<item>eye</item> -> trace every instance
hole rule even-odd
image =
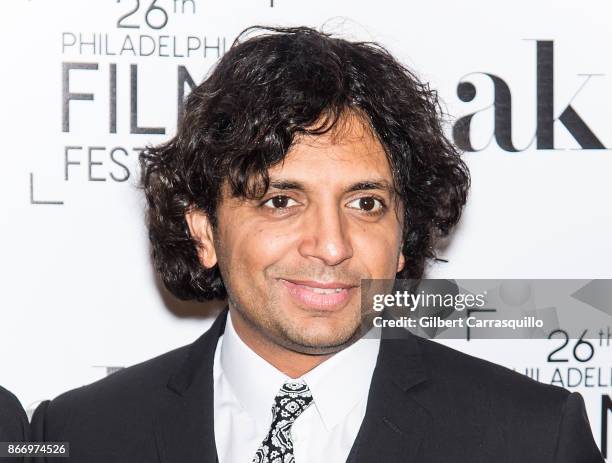
[[[385,205],[382,200],[372,196],[368,196],[359,198],[358,198],[348,203],[348,207],[362,210],[368,213],[378,213],[384,211]]]
[[[295,200],[285,195],[278,195],[272,197],[265,201],[262,205],[269,208],[274,209],[282,209],[292,206],[291,202],[298,204]]]

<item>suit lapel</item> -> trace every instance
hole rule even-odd
[[[349,456],[347,462],[352,463],[396,462],[409,463],[416,460],[420,444],[426,433],[432,432],[432,418],[428,411],[416,401],[414,392],[427,381],[428,376],[414,335],[402,330],[392,332],[384,329],[378,358],[371,383],[365,417]]]
[[[214,402],[213,365],[215,352],[219,336],[223,333],[228,312],[227,306],[217,318],[209,330],[200,337],[190,346],[187,357],[176,373],[168,381],[166,394],[160,403],[154,430],[161,463],[212,463],[218,461],[214,433]]]

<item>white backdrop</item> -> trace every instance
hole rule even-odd
[[[114,367],[128,366],[195,340],[209,325],[215,308],[177,302],[160,288],[151,269],[141,193],[137,190],[137,148],[168,139],[175,131],[181,69],[197,83],[243,28],[254,24],[315,26],[351,39],[377,40],[437,89],[454,120],[476,112],[469,129],[471,144],[480,151],[465,154],[473,179],[470,200],[453,239],[440,255],[450,262],[435,265],[427,276],[451,278],[612,278],[612,123],[611,5],[608,1],[492,2],[481,0],[412,2],[249,0],[96,0],[16,0],[3,5],[0,14],[1,73],[0,78],[2,165],[0,188],[0,286],[0,384],[14,392],[30,412],[40,400],[103,377]],[[612,390],[612,347],[597,344],[594,357],[587,365],[571,358],[571,345],[564,351],[571,361],[555,365],[546,358],[561,343],[557,340],[535,341],[454,341],[455,347],[530,374],[540,368],[539,380],[567,386],[567,374],[577,382],[569,388],[584,393],[596,441],[601,445],[602,397]],[[495,100],[493,79],[486,74],[497,76],[512,94],[511,106]],[[495,109],[513,123],[511,127],[494,119]],[[519,151],[503,149],[504,134]],[[471,82],[464,87],[463,102],[457,93],[460,82]],[[541,110],[540,130],[536,136],[539,103]],[[538,78],[545,91],[538,95]],[[599,374],[594,384],[587,377]]]

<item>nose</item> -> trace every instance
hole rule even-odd
[[[347,218],[343,216],[342,211],[334,204],[326,205],[316,206],[312,205],[306,215],[301,238],[298,250],[302,256],[321,260],[325,264],[331,266],[337,265],[353,256],[353,251],[350,240]]]

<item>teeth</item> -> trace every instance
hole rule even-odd
[[[332,288],[328,289],[324,288],[309,287],[307,287],[311,290],[316,293],[323,294],[331,294],[340,292],[343,288]]]

